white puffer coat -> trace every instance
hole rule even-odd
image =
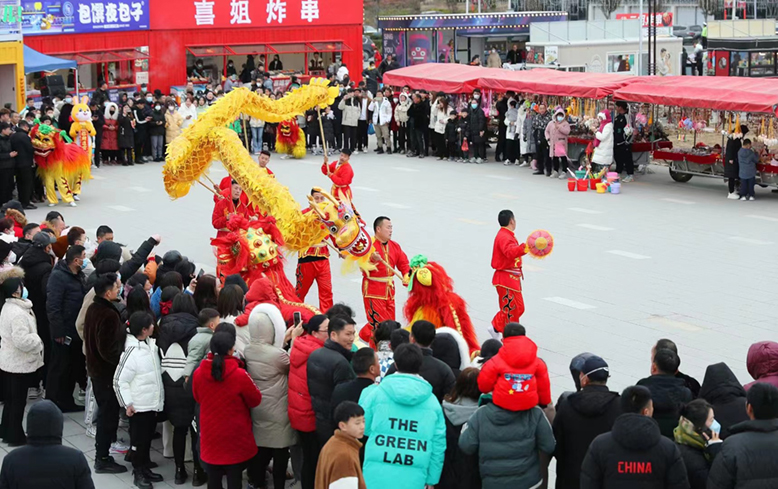
[[[592,163],[604,166],[610,166],[613,162],[613,152],[614,144],[613,125],[608,112],[604,112],[605,119],[606,123],[602,129],[602,131],[597,131],[595,134],[596,139],[600,141],[598,146],[594,150],[592,158]]]
[[[285,448],[296,444],[296,432],[292,429],[288,413],[288,377],[290,366],[290,359],[283,347],[283,341],[286,328],[286,324],[279,310],[271,304],[258,304],[249,315],[248,326],[251,338],[250,343],[244,350],[244,355],[247,371],[262,395],[262,403],[251,410],[254,437],[257,446],[269,448]]]
[[[9,298],[4,303],[0,317],[0,370],[10,373],[33,373],[43,365],[43,343],[37,332],[37,323],[32,307],[32,302],[26,299]]]
[[[164,407],[164,390],[162,381],[160,359],[156,342],[153,338],[148,338],[140,342],[135,336],[128,334],[125,341],[125,348],[114,375],[113,384],[119,404],[124,408],[132,405],[137,412],[161,412]]]

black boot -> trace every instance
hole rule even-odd
[[[142,469],[142,473],[144,477],[148,480],[152,482],[162,482],[163,480],[163,476],[157,473],[152,472],[148,467],[143,467]]]
[[[191,483],[193,487],[197,487],[205,485],[208,481],[208,477],[201,467],[195,466],[193,473],[193,477]]]
[[[141,470],[135,469],[133,472],[133,484],[137,487],[141,489],[153,489],[153,485],[145,476]]]
[[[188,477],[188,475],[183,465],[176,467],[175,476],[175,484],[177,485],[181,485],[185,483]]]

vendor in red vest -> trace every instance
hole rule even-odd
[[[498,216],[498,220],[501,227],[496,236],[494,241],[491,265],[495,271],[493,276],[492,283],[498,294],[500,309],[492,320],[493,330],[490,334],[497,335],[503,332],[506,324],[510,322],[518,322],[525,309],[522,293],[521,282],[523,278],[522,267],[522,256],[526,254],[526,244],[518,242],[514,234],[516,223],[513,212],[509,210],[501,210]]]

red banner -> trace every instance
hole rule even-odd
[[[657,27],[671,27],[673,24],[673,12],[659,12],[651,16],[654,17],[654,25]],[[615,19],[636,19],[640,18],[640,13],[624,13],[622,14],[617,14]],[[642,27],[647,28],[648,26],[648,14],[644,12],[642,20]]]
[[[363,0],[151,0],[151,30],[158,30],[208,28],[252,27],[297,27],[335,25],[351,25],[363,23]]]

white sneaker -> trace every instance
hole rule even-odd
[[[109,453],[113,454],[126,454],[130,448],[128,444],[121,439],[117,439],[117,441],[111,444]]]
[[[39,387],[33,387],[28,389],[28,399],[39,399],[43,394],[43,389]]]
[[[629,183],[634,182],[634,177],[631,175],[627,175],[621,180],[623,184],[624,183]]]
[[[755,197],[753,196],[748,196],[747,199],[749,201],[755,201]]]
[[[352,152],[352,155],[358,155],[359,153],[359,151],[355,150]]]
[[[95,438],[96,436],[96,424],[93,424],[86,428],[86,435],[90,438]]]
[[[49,207],[53,207],[57,204],[53,203],[48,203],[47,206]]]
[[[740,201],[745,201],[748,199],[744,196],[741,196],[737,199]]]
[[[556,171],[553,173],[553,177],[555,178],[559,178],[560,174],[558,171]]]
[[[563,180],[568,178],[568,174],[564,173],[558,173],[558,178]]]
[[[504,162],[504,166],[510,166],[511,164],[511,162],[510,161],[506,159]]]
[[[73,201],[68,204],[71,207],[77,207],[77,205],[75,201]]]
[[[731,193],[729,193],[727,198],[731,200],[739,200],[740,196],[735,192]]]
[[[477,158],[475,162],[477,163],[475,164],[479,164],[483,163],[483,161],[480,157],[478,158]]]
[[[80,201],[80,198],[78,194],[74,194],[73,197],[75,201]]]
[[[522,168],[529,166],[529,163],[525,161],[518,165],[521,169]]]

